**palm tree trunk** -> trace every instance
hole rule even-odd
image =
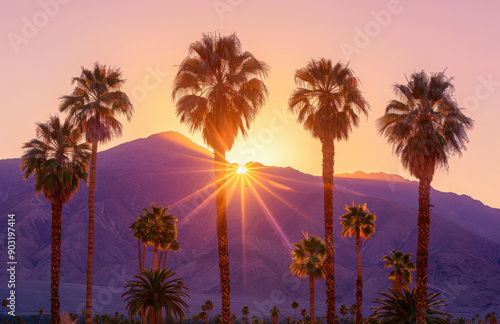
[[[396,272],[396,277],[393,281],[393,283],[392,288],[397,291],[402,292],[403,282],[403,275],[400,273]]]
[[[53,202],[51,207],[52,211],[51,245],[51,324],[55,324],[60,323],[59,307],[60,307],[59,293],[58,291],[59,287],[61,256],[61,224],[62,204],[55,203]]]
[[[206,319],[206,324],[208,324],[209,315],[209,311],[211,310],[207,310]]]
[[[90,172],[89,197],[88,196],[89,216],[88,239],[87,271],[86,296],[86,303],[85,324],[92,324],[92,282],[93,256],[94,234],[94,198],[96,178],[96,170],[97,150],[98,144],[97,140],[92,140],[92,150]]]
[[[166,269],[166,265],[167,257],[168,249],[164,251],[164,256],[163,265],[163,269]]]
[[[222,309],[222,324],[229,324],[231,320],[230,299],[230,281],[229,264],[228,243],[227,224],[226,207],[227,203],[226,198],[225,178],[226,172],[225,168],[226,163],[225,154],[225,149],[218,148],[214,148],[214,160],[215,178],[217,221],[218,249],[219,255],[219,264],[221,287]]]
[[[315,324],[315,296],[314,277],[311,275],[309,275],[310,295],[310,310],[311,324]]]
[[[158,257],[158,247],[156,244],[154,247],[154,257],[153,264],[154,262],[153,268],[156,270],[160,269],[159,268]]]
[[[159,262],[158,260],[159,266],[162,264],[163,254],[163,250],[160,250],[159,253]]]
[[[143,243],[143,260],[142,264],[143,268],[145,268],[146,256],[146,247]]]
[[[326,248],[325,271],[327,291],[327,324],[333,324],[335,320],[335,290],[334,267],[334,253],[333,230],[333,201],[334,171],[334,154],[335,152],[333,139],[325,139],[320,142],[322,142],[323,166],[322,172],[324,187],[324,206],[325,228],[325,242]]]
[[[157,323],[156,318],[156,312],[155,312],[153,307],[151,306],[150,305],[149,318],[149,324],[155,324]]]
[[[138,254],[139,266],[139,270],[141,271],[143,267],[142,268],[141,259],[142,261],[141,252],[141,241],[142,240],[138,239]]]
[[[425,324],[426,311],[428,270],[428,252],[429,238],[430,216],[430,184],[433,176],[427,177],[429,178],[420,179],[419,186],[418,232],[417,263],[417,287],[415,301],[416,299],[417,324]]]
[[[356,299],[357,303],[356,318],[356,324],[362,324],[362,290],[363,286],[362,279],[362,275],[360,251],[360,234],[359,229],[356,229],[356,242],[357,264],[357,269],[356,292]]]

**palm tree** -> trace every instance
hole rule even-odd
[[[429,230],[430,220],[430,190],[432,179],[437,168],[448,168],[448,157],[454,154],[460,155],[468,141],[467,132],[473,125],[473,120],[464,115],[453,97],[453,85],[443,72],[433,74],[429,77],[424,71],[411,74],[407,85],[397,84],[393,87],[402,100],[392,100],[388,105],[384,116],[380,117],[377,121],[379,132],[387,137],[389,143],[393,145],[394,152],[399,156],[404,167],[419,180],[418,238],[417,259],[417,324],[425,324],[425,306],[427,291]]]
[[[291,304],[292,310],[293,308],[295,313],[294,322],[296,322],[297,308],[299,307],[299,303],[297,301],[293,301]]]
[[[339,309],[339,314],[342,315],[342,323],[344,324],[345,322],[345,317],[348,313],[348,309],[347,309],[346,305],[341,305],[341,307]]]
[[[42,309],[41,308],[38,312],[40,316],[39,323],[40,324],[41,324],[42,320],[42,315],[44,314],[44,310]]]
[[[146,218],[142,216],[140,216],[131,224],[130,228],[133,232],[133,237],[137,239],[138,241],[138,253],[139,267],[139,271],[141,271],[145,267],[144,263],[145,263],[145,248],[146,244],[144,243],[143,243],[146,236],[145,227],[146,229]],[[143,249],[144,249],[144,256],[142,256],[141,250]],[[141,245],[143,245],[143,248],[141,249]],[[143,260],[144,260],[144,262],[140,262]]]
[[[315,324],[314,285],[314,280],[319,279],[324,277],[324,268],[323,264],[325,259],[326,246],[322,239],[315,235],[309,237],[307,233],[304,233],[305,238],[298,243],[293,243],[294,249],[292,252],[292,261],[294,262],[290,267],[292,276],[297,274],[300,278],[309,276],[310,296],[310,309],[311,323]]]
[[[62,124],[58,116],[51,116],[47,123],[37,123],[36,138],[22,145],[25,151],[22,157],[21,168],[24,173],[23,178],[25,179],[35,175],[35,193],[42,192],[46,199],[51,202],[52,217],[51,234],[51,323],[57,323],[59,319],[59,309],[60,303],[58,290],[59,286],[61,255],[61,218],[63,205],[71,199],[78,189],[81,180],[87,181],[88,176],[87,171],[90,154],[89,145],[82,142],[82,134],[67,118]]]
[[[144,207],[143,208],[145,215],[139,215],[139,217],[144,217],[144,235],[143,239],[145,244],[153,246],[154,250],[154,263],[153,268],[159,270],[159,264],[158,253],[159,249],[165,246],[168,246],[177,239],[177,232],[176,223],[178,219],[172,214],[167,214],[169,207],[156,206],[152,201],[150,204],[150,210]]]
[[[202,310],[205,311],[206,311],[206,324],[208,324],[209,313],[211,309],[212,311],[213,309],[213,304],[211,300],[206,300],[204,304],[203,306],[202,304]]]
[[[303,323],[306,324],[306,320],[307,312],[305,308],[301,310],[300,313],[303,318]]]
[[[273,308],[271,308],[269,312],[271,313],[271,320],[272,324],[278,324],[278,322],[280,311],[276,306],[273,306]]]
[[[93,70],[83,68],[80,77],[72,78],[72,84],[76,84],[72,94],[61,98],[60,112],[68,112],[68,117],[77,124],[86,135],[86,140],[91,143],[92,151],[90,171],[90,179],[88,203],[89,209],[87,272],[86,307],[85,324],[92,324],[92,281],[94,214],[94,197],[96,177],[96,168],[98,144],[109,142],[112,138],[122,136],[122,125],[117,119],[117,115],[124,115],[130,122],[134,108],[127,95],[120,90],[125,81],[122,77],[120,69],[108,67],[96,62]]]
[[[401,292],[403,287],[407,288],[412,281],[412,276],[411,271],[415,271],[416,267],[415,265],[410,259],[413,254],[404,254],[400,251],[392,250],[392,257],[388,255],[384,256],[382,260],[385,262],[384,268],[389,268],[394,267],[394,270],[390,274],[388,279],[393,280],[392,288],[396,290]]]
[[[247,316],[249,313],[249,307],[247,306],[243,306],[242,311],[243,316],[244,314],[244,323],[246,324],[247,322]]]
[[[3,315],[3,324],[5,324],[6,320],[5,319],[5,308],[8,304],[8,301],[4,299],[3,301],[2,299]]]
[[[380,292],[379,294],[387,298],[378,298],[373,302],[381,305],[382,306],[370,308],[375,311],[369,318],[367,323],[377,323],[377,321],[383,319],[386,324],[406,324],[415,323],[416,313],[416,286],[411,291],[406,288],[403,288],[403,293],[393,289],[389,289],[390,293]],[[446,317],[454,317],[449,314],[440,311],[437,309],[447,306],[443,300],[435,300],[441,293],[436,293],[432,294],[429,294],[426,300],[426,310],[424,319],[430,324],[441,324],[450,323],[446,319]]]
[[[345,208],[348,212],[340,217],[342,229],[341,236],[345,238],[348,234],[351,237],[355,236],[356,243],[357,263],[356,297],[357,306],[356,321],[357,324],[362,324],[362,286],[363,288],[360,250],[360,241],[361,237],[365,242],[375,231],[375,224],[376,216],[368,211],[366,204],[355,206],[353,202],[353,206],[346,206]]]
[[[130,288],[122,295],[127,303],[126,309],[131,317],[140,313],[142,319],[145,320],[146,310],[150,307],[150,324],[160,323],[159,319],[156,315],[161,309],[165,309],[166,316],[170,320],[177,317],[181,323],[185,316],[184,308],[187,312],[189,305],[183,300],[190,297],[188,296],[189,289],[182,284],[183,278],[173,278],[176,273],[170,270],[159,269],[143,270],[139,276],[134,276],[135,279],[128,283],[124,288]]]
[[[303,68],[296,71],[295,76],[295,82],[298,86],[292,94],[289,100],[289,109],[293,112],[298,114],[298,122],[303,124],[304,128],[310,132],[313,137],[319,139],[322,145],[323,161],[324,204],[326,253],[325,270],[327,281],[327,324],[334,324],[335,308],[334,255],[333,230],[333,206],[334,166],[335,140],[347,140],[352,127],[359,124],[359,113],[368,114],[369,105],[362,95],[352,70],[340,63],[334,65],[330,59],[322,58],[318,60],[312,60]]]
[[[161,247],[162,250],[160,256],[160,264],[162,259],[163,259],[163,269],[166,269],[166,265],[168,249],[174,252],[177,252],[180,248],[180,246],[177,240],[176,239],[173,241],[169,241],[163,242],[162,246]]]
[[[222,324],[228,324],[230,320],[230,294],[229,263],[226,210],[226,172],[228,168],[226,160],[226,152],[231,149],[238,134],[246,135],[251,122],[264,104],[267,94],[267,89],[262,80],[268,74],[269,68],[265,63],[256,59],[251,53],[242,51],[241,44],[236,34],[221,36],[217,34],[203,34],[202,40],[192,43],[189,48],[189,54],[180,65],[174,81],[172,96],[176,102],[176,112],[182,123],[187,124],[192,132],[201,131],[205,143],[214,150],[214,161],[217,217],[217,227],[222,303]]]

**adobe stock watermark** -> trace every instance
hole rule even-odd
[[[146,73],[139,84],[133,87],[130,91],[130,99],[133,104],[137,105],[146,100],[149,93],[155,90],[165,81],[169,74],[166,72],[161,71],[160,65],[156,65],[153,67],[148,65],[145,69]]]
[[[214,0],[212,4],[220,20],[224,20],[224,17],[227,12],[231,12],[243,2],[243,0]]]
[[[360,54],[362,50],[369,46],[373,38],[379,36],[382,32],[384,28],[388,27],[392,20],[393,16],[398,15],[404,10],[401,0],[390,0],[387,4],[386,8],[378,11],[373,10],[369,13],[373,19],[370,20],[361,28],[357,26],[354,29],[355,34],[352,43],[346,42],[341,42],[339,45],[344,56],[349,62],[354,54]]]
[[[16,54],[19,53],[21,46],[29,43],[39,32],[42,29],[60,12],[61,6],[68,4],[72,0],[39,0],[37,5],[41,8],[32,15],[28,17],[24,15],[21,19],[22,24],[20,30],[17,32],[12,31],[7,34],[7,37],[12,48]]]
[[[494,81],[492,73],[491,73],[486,76],[478,76],[478,83],[474,89],[473,94],[469,95],[464,99],[462,107],[466,109],[464,113],[470,112],[474,112],[478,110],[481,102],[488,100],[495,92],[500,86],[500,81]]]

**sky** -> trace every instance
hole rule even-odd
[[[1,36],[0,41],[0,159],[21,157],[21,145],[35,136],[35,124],[58,112],[59,98],[72,92],[71,78],[80,75],[81,66],[90,67],[96,62],[121,68],[126,82],[123,88],[134,104],[135,112],[131,122],[124,121],[124,135],[99,149],[104,150],[122,143],[168,130],[178,131],[204,146],[200,133],[191,134],[176,116],[171,94],[172,83],[178,64],[186,57],[189,44],[202,38],[202,33],[219,32],[224,35],[236,32],[244,49],[270,65],[271,71],[266,81],[270,97],[251,127],[247,138],[238,138],[236,145],[227,156],[228,161],[242,163],[257,161],[266,165],[289,166],[314,175],[321,175],[321,146],[319,141],[312,138],[287,110],[288,99],[295,86],[293,77],[295,70],[305,66],[310,60],[323,57],[349,64],[360,81],[361,89],[371,106],[370,113],[352,133],[348,141],[336,143],[335,173],[370,172],[385,172],[411,178],[383,137],[376,132],[375,121],[383,114],[388,101],[396,98],[392,88],[395,83],[406,84],[406,76],[418,71],[435,72],[445,71],[446,75],[454,78],[455,98],[466,114],[475,120],[475,128],[469,133],[470,141],[462,157],[451,157],[449,169],[437,172],[432,183],[437,190],[468,195],[492,207],[500,208],[499,171],[500,159],[498,127],[500,119],[500,43],[500,1],[413,1],[409,0],[335,1],[188,0],[180,1],[96,1],[53,0],[23,1],[6,0],[0,3]]]

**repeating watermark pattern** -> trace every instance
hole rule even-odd
[[[37,36],[40,30],[47,26],[48,23],[60,12],[61,6],[65,5],[72,0],[41,0],[37,2],[41,10],[36,11],[30,18],[25,16],[21,18],[21,26],[20,30],[16,32],[12,31],[7,34],[7,37],[12,48],[16,54],[19,53],[21,46],[28,44],[30,40]]]
[[[213,3],[214,10],[215,10],[220,20],[224,20],[224,18],[226,13],[231,12],[243,2],[243,0],[215,0]]]
[[[369,46],[372,40],[373,39],[381,34],[383,30],[389,26],[392,20],[393,16],[398,15],[404,10],[401,0],[390,0],[387,4],[386,8],[378,11],[372,10],[369,15],[374,19],[369,20],[362,28],[357,26],[354,29],[355,34],[352,42],[341,42],[339,45],[342,52],[347,61],[351,60],[354,54],[360,54],[362,50]]]
[[[466,112],[474,112],[478,110],[480,106],[480,102],[484,102],[490,98],[500,86],[500,81],[494,81],[492,72],[486,76],[481,75],[477,78],[479,83],[476,86],[473,93],[464,99],[462,107],[466,109]]]
[[[139,84],[133,87],[130,91],[130,99],[132,103],[136,106],[147,99],[148,94],[158,88],[167,78],[169,74],[166,72],[162,71],[160,65],[153,66],[147,66],[145,69],[146,73]]]
[[[15,249],[16,249],[16,241],[15,218],[15,214],[8,214],[7,223],[7,247],[8,245],[7,254],[8,254],[6,263],[7,267],[8,278],[7,285],[8,291],[7,306],[9,309],[8,314],[15,317],[16,305],[16,267],[17,265]]]

